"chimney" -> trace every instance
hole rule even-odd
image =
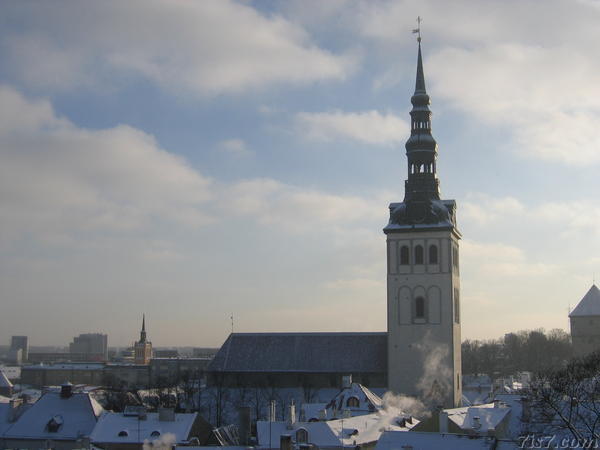
[[[238,407],[238,426],[240,442],[240,445],[248,445],[250,437],[251,422],[250,417],[250,407],[246,406]]]
[[[447,433],[448,431],[448,414],[445,410],[440,410],[439,415],[439,432],[442,433]]]
[[[322,409],[320,410],[319,411],[319,420],[323,421],[327,419],[327,414],[326,409]]]
[[[296,409],[295,405],[294,400],[292,400],[289,406],[289,407],[288,428],[292,429],[296,422]]]
[[[174,422],[175,420],[175,413],[173,408],[159,407],[158,411],[159,417],[158,417],[160,422]]]
[[[280,438],[280,449],[283,450],[292,450],[292,439],[291,435],[281,435]],[[271,443],[269,443],[269,447],[271,447]]]
[[[73,392],[72,393],[73,385],[69,382],[68,381],[61,385],[60,397],[64,399],[70,398],[71,397]]]
[[[276,420],[276,404],[275,400],[271,400],[270,402],[269,409],[269,415],[268,420],[270,422],[275,422]]]
[[[342,377],[342,388],[344,389],[346,388],[350,388],[352,383],[352,375],[350,374],[351,375],[346,375]]]
[[[9,423],[12,423],[16,421],[20,415],[22,411],[21,407],[23,402],[19,399],[11,399],[9,402],[9,410],[7,419]]]

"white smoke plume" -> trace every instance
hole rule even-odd
[[[145,440],[143,444],[143,450],[171,450],[175,447],[176,443],[176,436],[172,433],[166,433],[159,438],[151,442],[149,440]]]
[[[384,410],[392,417],[404,414],[420,419],[430,417],[431,413],[423,402],[416,398],[400,394],[395,394],[391,391],[387,391],[382,398]]]
[[[421,398],[431,407],[436,407],[442,405],[447,397],[452,391],[452,386],[453,374],[451,369],[448,364],[449,348],[447,344],[434,343],[428,333],[418,347],[423,356],[423,374],[417,385],[417,389],[421,392]]]

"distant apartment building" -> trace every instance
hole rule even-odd
[[[95,386],[103,385],[104,365],[100,363],[57,363],[49,365],[39,365],[23,366],[21,373],[21,383],[25,385],[30,385],[35,387],[52,386],[61,385],[66,382],[70,382],[74,384],[83,384]]]
[[[11,343],[9,351],[9,359],[13,362],[18,364],[28,361],[29,352],[28,337],[26,336],[11,336]]]
[[[206,369],[211,360],[210,358],[188,358],[179,357],[175,358],[153,358],[150,362],[150,381],[154,386],[174,384],[191,380],[197,380],[203,377]]]
[[[179,357],[179,353],[177,349],[154,349],[153,351],[155,359],[156,358],[175,358]]]
[[[108,361],[108,337],[106,334],[96,333],[85,333],[73,338],[73,342],[69,346],[69,353],[78,356],[77,360],[90,361]]]

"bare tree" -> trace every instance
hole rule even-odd
[[[580,447],[592,443],[600,443],[600,353],[593,353],[582,358],[573,359],[565,367],[549,371],[540,372],[535,378],[531,384],[529,393],[531,401],[532,412],[528,431],[533,435],[551,435],[567,438]]]

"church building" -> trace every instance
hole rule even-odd
[[[152,343],[149,341],[147,339],[145,327],[145,314],[143,317],[142,328],[140,334],[140,340],[134,343],[134,363],[137,365],[148,365],[152,357]]]
[[[371,388],[378,388],[421,398],[436,406],[453,407],[460,405],[461,397],[460,287],[459,278],[458,243],[461,235],[456,226],[456,204],[454,200],[441,200],[436,168],[437,144],[431,133],[430,99],[426,91],[421,51],[421,41],[419,37],[415,93],[411,99],[411,134],[405,146],[408,164],[404,201],[389,205],[390,219],[383,231],[387,238],[387,332],[373,333],[231,333],[208,368],[208,384],[231,387],[252,386],[321,388],[342,386],[342,376],[351,375],[353,380]]]

